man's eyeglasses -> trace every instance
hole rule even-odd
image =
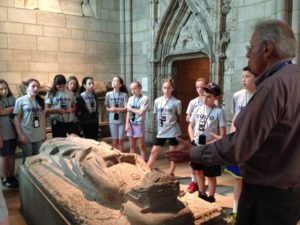
[[[261,44],[264,44],[266,42],[264,41],[262,42],[260,42],[254,45],[248,46],[246,46],[246,52],[247,50],[246,55],[247,56],[249,56],[253,48]]]

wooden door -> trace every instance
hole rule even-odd
[[[173,65],[173,69],[175,74],[175,81],[174,79],[175,87],[174,96],[179,99],[182,103],[182,120],[180,124],[184,138],[188,138],[188,134],[187,130],[188,124],[185,119],[186,117],[186,112],[189,101],[194,98],[198,96],[195,86],[195,81],[201,77],[209,80],[209,74],[210,62],[208,58],[198,58],[194,59],[175,61]]]

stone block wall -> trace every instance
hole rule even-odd
[[[80,1],[54,0],[62,5],[61,12],[53,12],[53,6],[47,10],[47,5],[51,1],[39,0],[34,1],[22,0],[0,0],[0,77],[8,82],[13,92],[18,96],[16,85],[29,78],[36,78],[43,84],[51,84],[54,76],[59,73],[67,75],[77,75],[80,81],[85,75],[90,75],[99,80],[110,81],[111,77],[120,73],[120,59],[119,55],[120,41],[120,37],[119,4],[117,0],[110,0],[90,1],[92,8],[95,8],[95,16],[86,16],[80,15],[79,11]]]

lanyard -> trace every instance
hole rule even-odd
[[[120,97],[121,93],[118,94],[118,98],[116,99],[114,94],[114,90],[113,93],[114,103],[115,107],[119,107],[119,105]]]
[[[163,107],[160,108],[161,112],[162,114],[163,112],[163,111],[166,106],[168,102],[171,98],[169,98],[166,102]],[[162,106],[163,101],[163,97],[160,105]]]
[[[139,97],[136,97],[138,98],[134,97],[133,105],[133,108],[135,108],[140,104],[138,104],[142,97],[143,96]],[[138,99],[137,100],[137,101],[134,100]]]
[[[201,120],[200,118],[198,130],[200,130],[200,127],[203,127],[205,132],[205,127],[207,123],[207,121],[209,117],[215,106],[213,106],[209,113],[204,122],[204,124],[201,124]],[[205,106],[203,110],[203,114],[204,116],[204,112]]]
[[[30,98],[29,98],[27,94],[28,99],[32,106],[34,110],[34,113],[37,114],[37,102],[35,108],[34,105]]]

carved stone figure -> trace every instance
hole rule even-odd
[[[66,138],[56,138],[46,141],[40,149],[40,154],[36,156],[27,158],[25,165],[32,174],[44,179],[46,173],[49,179],[55,176],[80,190],[89,201],[95,201],[101,205],[108,208],[121,210],[121,212],[128,220],[132,224],[144,225],[153,224],[194,224],[194,219],[191,212],[188,207],[178,200],[179,187],[179,183],[176,179],[161,172],[152,172],[142,158],[138,154],[122,153],[103,142],[97,142],[92,140],[80,138],[76,136],[70,136]],[[54,198],[59,199],[61,195],[57,195],[57,191],[53,191]],[[51,184],[52,187],[59,186],[59,181],[56,185],[53,178]]]
[[[192,15],[190,18],[182,28],[180,32],[179,37],[177,41],[174,46],[173,45],[174,50],[179,50],[190,49],[188,50],[195,49],[203,49],[207,43],[208,41],[205,35],[206,34],[204,28],[197,19],[195,15]]]

